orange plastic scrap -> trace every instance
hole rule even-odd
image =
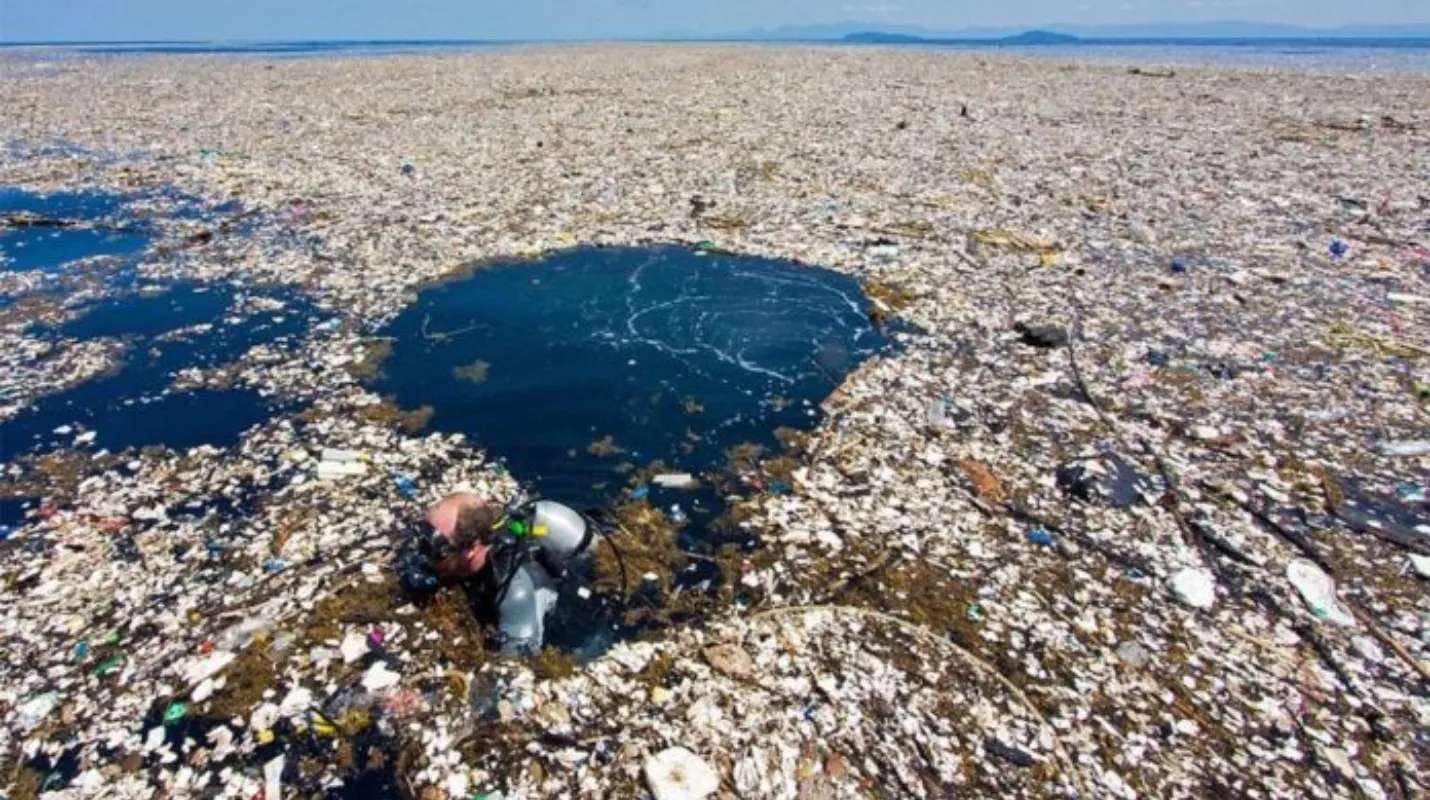
[[[976,495],[981,499],[988,501],[1001,503],[1007,499],[1007,494],[1002,484],[984,464],[971,458],[960,459],[959,465],[972,484]]]

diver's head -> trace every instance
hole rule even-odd
[[[500,514],[490,506],[483,504],[478,506],[466,505],[459,510],[450,539],[457,548],[464,549],[474,544],[490,544],[494,534],[494,529],[500,520]]]

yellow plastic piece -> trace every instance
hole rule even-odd
[[[272,743],[275,737],[273,731],[269,729],[260,730],[257,736],[257,741],[262,745],[266,745]]]

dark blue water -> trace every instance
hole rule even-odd
[[[309,317],[306,303],[292,296],[283,298],[288,307],[275,311],[234,317],[229,314],[239,293],[235,288],[179,285],[136,291],[104,299],[53,333],[80,338],[117,337],[129,344],[122,366],[112,374],[96,377],[63,392],[39,399],[31,409],[0,425],[0,461],[24,452],[70,445],[83,430],[96,432],[91,447],[113,450],[159,444],[179,449],[205,444],[224,446],[234,443],[244,430],[267,419],[273,413],[262,397],[249,390],[168,392],[175,373],[182,368],[216,366],[236,359],[255,344],[283,342],[305,333]],[[193,326],[209,326],[184,332]]]
[[[73,445],[83,432],[95,433],[85,446],[114,450],[153,444],[182,448],[203,444],[232,444],[245,429],[269,418],[272,409],[252,391],[169,392],[175,373],[182,368],[212,366],[235,360],[254,344],[282,342],[306,332],[310,308],[291,294],[278,296],[286,306],[274,312],[234,314],[243,292],[235,287],[148,283],[137,278],[131,268],[156,236],[152,218],[141,202],[157,196],[132,196],[93,191],[43,195],[11,188],[0,188],[0,217],[63,220],[73,227],[0,229],[0,251],[11,257],[9,269],[39,269],[60,276],[76,261],[99,255],[120,256],[116,266],[100,275],[107,293],[58,327],[32,326],[28,334],[44,338],[101,339],[123,340],[127,350],[117,369],[35,402],[29,409],[0,425],[0,463],[26,452]],[[165,197],[164,212],[190,220],[234,209],[203,209],[191,198]],[[62,291],[57,284],[41,291]]]
[[[124,218],[124,211],[128,198],[102,192],[38,194],[4,186],[0,191],[0,268],[12,270],[44,269],[95,256],[131,256],[143,250],[153,234],[142,221]],[[33,218],[70,223],[67,227],[16,224]]]
[[[485,268],[466,279],[428,289],[386,331],[396,342],[376,387],[406,407],[433,405],[435,429],[467,434],[545,496],[578,506],[604,504],[628,490],[629,469],[661,460],[674,472],[710,473],[724,465],[726,447],[749,441],[777,448],[772,432],[779,426],[811,428],[817,420],[816,407],[857,364],[888,345],[885,335],[868,323],[868,303],[854,279],[826,270],[776,260],[696,254],[681,247],[650,249],[576,249],[533,263]],[[710,493],[652,490],[651,498],[665,506],[678,502],[693,519],[718,512],[719,498]],[[609,448],[591,447],[609,436]]]
[[[38,506],[38,502],[35,498],[21,497],[2,497],[0,501],[0,542],[6,539],[25,522],[26,516]]]

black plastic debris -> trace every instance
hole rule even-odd
[[[1072,497],[1083,502],[1120,508],[1127,508],[1147,502],[1147,496],[1157,491],[1157,482],[1150,476],[1141,472],[1127,460],[1114,452],[1075,460],[1058,467],[1056,471],[1056,481],[1059,488]]]
[[[1068,334],[1063,327],[1051,324],[1031,324],[1019,322],[1014,325],[1014,330],[1020,334],[1021,340],[1024,344],[1043,349],[1051,349],[1065,346],[1068,342]]]

